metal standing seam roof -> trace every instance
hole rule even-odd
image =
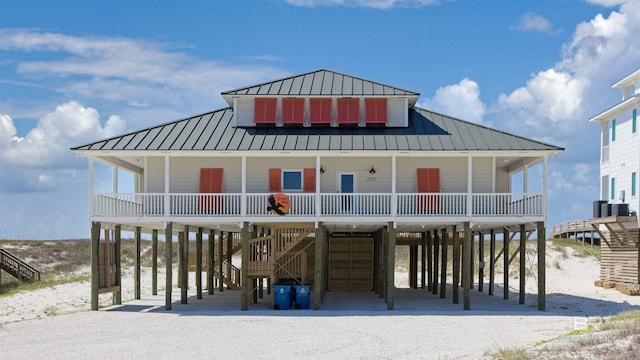
[[[531,150],[540,151],[563,151],[563,148],[515,135],[419,108],[409,109],[409,126],[405,128],[369,127],[254,127],[232,127],[233,108],[224,108],[218,110],[171,122],[123,135],[72,148],[76,151],[102,151],[109,150],[132,151],[323,151],[345,151],[349,150],[378,151],[523,151]]]
[[[221,94],[231,107],[233,97],[242,96],[256,97],[257,96],[405,96],[416,100],[419,96],[419,93],[359,78],[324,69],[320,69],[315,71],[282,79],[223,92]],[[416,101],[414,100],[411,105]]]

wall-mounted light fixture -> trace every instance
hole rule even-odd
[[[374,173],[375,175],[376,171],[373,166],[372,166],[369,172],[369,173],[373,175]]]
[[[320,171],[321,174],[324,174],[325,172],[322,166],[321,166],[319,171]]]

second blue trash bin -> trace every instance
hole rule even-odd
[[[274,287],[274,309],[279,310],[286,310],[290,308],[291,304],[291,299],[292,301],[291,295],[292,285],[280,285],[276,284]]]
[[[311,285],[295,285],[295,309],[310,309],[310,299]]]

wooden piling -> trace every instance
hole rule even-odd
[[[202,299],[202,253],[203,243],[202,245],[203,228],[199,226],[196,236],[196,280],[196,299]]]
[[[524,224],[520,224],[520,229],[519,255],[520,260],[519,267],[519,304],[525,304],[525,296],[526,264],[526,242],[527,238]]]
[[[433,251],[433,271],[432,292],[434,295],[438,294],[439,281],[438,278],[439,256],[439,248],[440,236],[437,230],[433,230],[433,244],[434,242]]]
[[[479,266],[478,277],[478,291],[483,293],[484,283],[484,270],[485,266],[484,255],[484,247],[485,233],[479,231],[479,238],[478,257],[479,263],[478,261]]]
[[[464,245],[463,249],[462,272],[462,280],[464,292],[464,306],[463,304],[464,310],[470,310],[470,292],[471,288],[470,284],[472,280],[471,279],[471,270],[470,272],[472,258],[471,249],[473,245],[473,240],[469,222],[464,222]]]
[[[453,287],[452,285],[453,293],[453,303],[458,305],[459,301],[459,294],[460,272],[460,245],[459,236],[456,225],[453,225],[452,229],[453,237],[453,256]]]
[[[241,310],[247,310],[249,302],[249,296],[251,288],[249,281],[248,275],[249,253],[249,222],[244,222],[241,231],[241,261],[242,265],[241,272]],[[228,247],[228,252],[231,253],[232,247]],[[229,239],[232,239],[232,233],[229,233]]]
[[[134,299],[139,300],[141,297],[141,237],[141,227],[136,227],[135,234],[135,254],[134,277]]]
[[[544,222],[537,222],[537,245],[538,267],[538,310],[546,310],[546,233],[545,226]],[[590,238],[593,244],[593,237]]]
[[[431,235],[431,231],[426,231],[427,243],[427,291],[432,291],[433,285],[433,280],[432,276],[433,270],[433,241]]]
[[[313,306],[313,310],[320,310],[321,305],[321,301],[323,277],[324,251],[323,253],[324,241],[324,227],[322,222],[319,222],[317,227],[315,231],[315,252],[314,273]]]
[[[114,244],[114,249],[115,257],[114,261],[116,269],[116,282],[119,288],[119,290],[115,292],[115,305],[122,305],[122,277],[121,254],[121,225],[116,225],[115,229]]]
[[[210,230],[208,237],[208,250],[207,273],[207,287],[208,295],[214,295],[214,256],[214,250],[215,250],[214,246],[215,230]]]
[[[173,237],[172,222],[167,222],[165,229],[165,255],[166,275],[165,298],[165,310],[172,310],[172,290],[173,286],[172,281],[172,251]]]
[[[98,310],[98,299],[100,280],[99,257],[99,244],[101,228],[101,224],[98,222],[93,222],[91,228],[91,310]]]
[[[387,272],[387,310],[394,310],[394,296],[395,286],[394,282],[395,278],[395,258],[396,236],[396,230],[393,226],[393,222],[389,222],[388,227],[388,248],[387,265],[388,263]]]
[[[152,233],[152,295],[157,295],[157,291],[158,261],[158,230],[153,228]]]
[[[509,259],[510,255],[510,251],[509,247],[510,243],[510,233],[508,229],[504,227],[503,234],[503,287],[504,285],[503,292],[503,299],[508,300],[509,298],[509,267],[510,263]]]
[[[224,282],[223,275],[224,257],[223,253],[224,241],[224,232],[220,232],[219,236],[218,237],[218,275],[219,291],[222,292],[224,291]]]
[[[425,289],[426,287],[426,260],[427,256],[426,251],[427,246],[426,235],[423,231],[421,234],[421,289]]]
[[[447,268],[448,250],[449,238],[448,233],[446,229],[442,229],[442,251],[441,268],[440,291],[440,298],[445,298],[446,294],[446,282]]]
[[[495,231],[492,229],[490,232],[490,255],[489,257],[490,261],[489,266],[490,264],[489,277],[489,284],[488,295],[494,295],[495,275],[495,264],[496,236]]]

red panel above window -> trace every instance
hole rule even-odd
[[[283,124],[304,124],[304,99],[300,98],[283,98],[282,103],[282,118]]]
[[[387,98],[365,98],[365,122],[368,124],[386,124],[388,119],[387,104]]]
[[[310,101],[310,124],[331,124],[332,116],[332,100],[325,98],[311,98]]]
[[[359,99],[355,98],[343,98],[338,100],[338,124],[359,124]]]
[[[276,124],[276,117],[277,99],[273,98],[254,98],[254,124]]]

